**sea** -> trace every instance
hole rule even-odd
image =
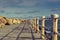
[[[45,20],[45,29],[46,31],[51,31],[51,33],[52,33],[53,30],[53,21],[52,20]],[[60,33],[60,20],[58,20],[58,33]],[[39,25],[41,25],[41,20],[39,20]],[[58,40],[60,40],[60,36],[58,35]],[[50,36],[50,34],[49,35]],[[49,33],[49,32],[48,32]],[[52,35],[52,34],[51,34]],[[51,40],[51,39],[50,40]]]

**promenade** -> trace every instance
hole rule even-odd
[[[24,22],[20,24],[14,25],[6,25],[5,28],[0,29],[0,40],[40,40],[40,33],[34,33],[36,32],[32,29],[32,25],[27,21]]]

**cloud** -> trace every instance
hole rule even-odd
[[[31,10],[33,11],[28,11],[28,13],[39,13],[41,11],[37,10]]]
[[[60,2],[60,0],[48,0],[48,2],[56,4],[56,3]]]
[[[0,7],[47,7],[45,8],[50,7],[57,7],[55,6],[60,7],[59,4],[60,4],[60,0],[0,0]]]
[[[16,4],[19,6],[34,6],[39,2],[36,0],[23,0],[22,3]]]
[[[3,7],[8,6],[33,6],[37,3],[39,2],[35,0],[0,0],[0,6],[5,6]]]
[[[60,1],[60,0],[47,0],[51,2],[57,1]]]

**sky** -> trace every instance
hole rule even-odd
[[[35,17],[48,16],[52,15],[50,14],[55,14],[56,13],[60,15],[60,0],[0,0],[0,14],[1,16],[12,17],[25,17],[23,18]]]

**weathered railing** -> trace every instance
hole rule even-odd
[[[52,17],[48,19],[52,20],[53,23],[51,24],[53,24],[52,29],[53,30],[50,30],[49,29],[49,27],[46,27],[45,24],[45,18],[46,20],[45,16],[42,16],[41,21],[41,25],[39,25],[39,19],[38,21],[35,17],[35,19],[30,21],[33,26],[34,29],[38,31],[36,32],[39,32],[39,26],[40,28],[41,34],[40,32],[42,40],[54,40],[58,40],[58,34],[59,36],[58,29],[58,21],[59,15],[58,14],[54,14],[50,16]],[[51,33],[49,35],[46,33]],[[47,29],[50,31],[45,30],[46,29]],[[47,38],[48,39],[46,39],[46,38]]]

